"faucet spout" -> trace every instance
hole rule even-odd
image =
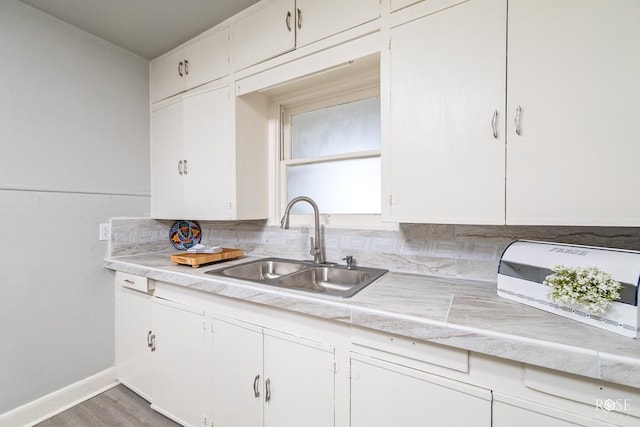
[[[311,198],[304,196],[299,196],[292,199],[287,205],[283,216],[281,220],[281,229],[289,229],[289,223],[290,211],[295,204],[301,201],[307,202],[312,206],[314,213],[315,238],[311,238],[311,247],[310,254],[313,255],[315,264],[320,264],[324,263],[324,259],[323,250],[320,238],[319,215],[319,210],[317,205]]]

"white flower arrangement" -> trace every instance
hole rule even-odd
[[[615,299],[620,297],[619,291],[623,285],[613,279],[611,275],[595,267],[575,268],[559,265],[553,268],[554,273],[547,276],[542,283],[553,288],[548,295],[550,299],[562,306],[572,304],[582,306],[589,314],[598,315],[604,314]]]

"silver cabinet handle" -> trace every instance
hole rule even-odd
[[[257,399],[260,395],[259,388],[259,382],[260,376],[259,374],[254,378],[253,387],[254,395]]]
[[[288,11],[286,17],[286,21],[285,19],[286,26],[289,32],[291,32],[292,28],[291,27],[291,13],[292,12]]]
[[[297,28],[300,29],[301,29],[302,24],[302,20],[301,11],[298,7],[297,9]]]
[[[179,175],[183,175],[184,174],[183,169],[183,162],[181,159],[178,163],[178,171]]]
[[[497,123],[498,111],[496,110],[494,110],[491,122],[491,125],[494,139],[496,139],[498,138],[497,127]]]
[[[269,402],[271,398],[270,383],[270,379],[267,379],[265,382],[265,402]]]
[[[188,60],[185,59],[184,62],[184,71],[185,75],[188,75],[189,74],[189,70],[188,66],[189,64]]]
[[[520,136],[521,134],[521,116],[522,108],[519,104],[516,109],[516,114],[514,119],[515,129],[516,134]]]
[[[156,350],[156,340],[155,342],[156,337],[155,334],[153,334],[149,336],[150,342],[150,347],[152,352],[155,352]]]
[[[178,65],[178,73],[181,78],[184,75],[182,69],[183,71],[183,63],[181,60]]]
[[[183,160],[183,173],[186,175],[188,173],[187,164],[187,160],[185,160],[187,159]]]
[[[152,331],[151,330],[148,332],[147,339],[147,344],[148,348],[151,348],[153,344],[152,343],[152,338],[151,340],[152,335]]]

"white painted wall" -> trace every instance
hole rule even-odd
[[[0,343],[0,414],[113,366],[114,362],[113,276],[101,266],[107,250],[106,242],[98,241],[98,224],[114,216],[141,216],[149,213],[149,151],[148,64],[146,60],[13,0],[0,0]]]

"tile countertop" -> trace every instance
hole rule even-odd
[[[498,297],[495,283],[442,277],[406,274],[390,272],[352,297],[344,299],[300,291],[295,291],[239,280],[208,275],[204,272],[257,258],[246,256],[239,260],[195,268],[172,264],[169,252],[105,259],[106,269],[121,271],[205,292],[243,300],[422,340],[520,362],[634,387],[640,388],[640,340],[619,335]]]

